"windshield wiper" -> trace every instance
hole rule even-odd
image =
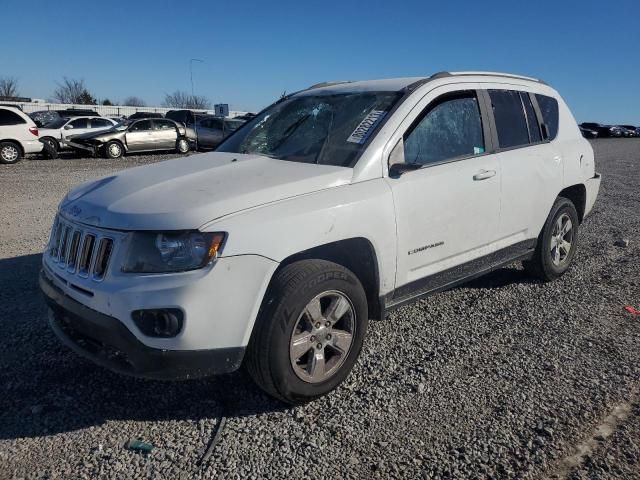
[[[293,135],[300,125],[301,126],[312,114],[307,114],[299,119],[288,127],[283,133],[282,137],[280,139],[271,149],[272,151],[275,150],[284,144],[285,141]]]

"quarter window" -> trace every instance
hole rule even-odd
[[[522,103],[519,92],[508,90],[489,90],[489,94],[491,102],[496,125],[499,147],[501,149],[517,147],[529,144],[529,133]]]
[[[7,109],[0,109],[0,125],[5,126],[23,124],[27,122],[21,117],[17,114]]]
[[[427,165],[467,156],[484,153],[485,148],[480,110],[475,92],[460,92],[453,95],[449,95],[437,99],[435,103],[429,106],[427,112],[418,122],[404,139],[404,147],[405,163]]]
[[[557,136],[558,130],[559,117],[558,102],[554,98],[536,93],[536,98],[543,118],[543,122],[547,129],[548,136],[548,140],[553,140]]]

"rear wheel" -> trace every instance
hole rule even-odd
[[[47,158],[53,159],[57,158],[59,150],[59,144],[54,138],[50,137],[46,137],[41,139],[41,141],[44,145],[44,151]]]
[[[177,152],[183,154],[187,153],[190,149],[190,146],[188,141],[184,138],[179,138],[176,143],[176,148]]]
[[[109,141],[104,148],[106,158],[116,159],[122,157],[124,153],[124,149],[121,143],[117,141]]]
[[[307,402],[328,393],[338,386],[348,375],[359,355],[368,326],[368,313],[366,296],[360,281],[352,272],[340,265],[322,260],[304,260],[286,266],[275,276],[260,313],[248,348],[245,365],[255,382],[269,394],[288,403],[295,404]]]
[[[2,142],[0,145],[0,163],[7,164],[13,164],[18,162],[22,159],[22,154],[19,146],[12,142]]]
[[[544,281],[551,281],[563,275],[569,268],[577,248],[579,220],[575,205],[568,199],[560,196],[554,204],[541,233],[532,259],[523,263],[526,271]]]

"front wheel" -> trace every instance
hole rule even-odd
[[[303,403],[327,394],[338,386],[348,375],[359,355],[365,336],[368,323],[368,312],[366,296],[360,281],[351,271],[340,265],[322,260],[303,260],[286,266],[277,273],[269,289],[249,343],[245,365],[255,382],[270,395],[291,404]]]
[[[117,141],[110,141],[105,145],[104,149],[106,158],[115,159],[122,157],[124,153],[124,149],[121,143]]]
[[[554,204],[538,239],[533,258],[523,263],[526,271],[544,281],[551,281],[563,275],[569,268],[575,254],[577,247],[579,224],[579,218],[574,204],[567,198],[559,197]]]
[[[187,153],[190,149],[190,146],[188,140],[184,138],[180,138],[179,140],[178,138],[176,145],[176,149],[178,153],[183,154]]]

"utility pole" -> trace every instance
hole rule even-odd
[[[196,99],[195,98],[194,88],[193,75],[193,62],[205,63],[203,59],[190,58],[190,80],[191,84],[192,100]],[[196,153],[198,150],[198,140],[197,125],[197,121],[195,113],[193,115],[194,123],[195,141],[196,147]]]

